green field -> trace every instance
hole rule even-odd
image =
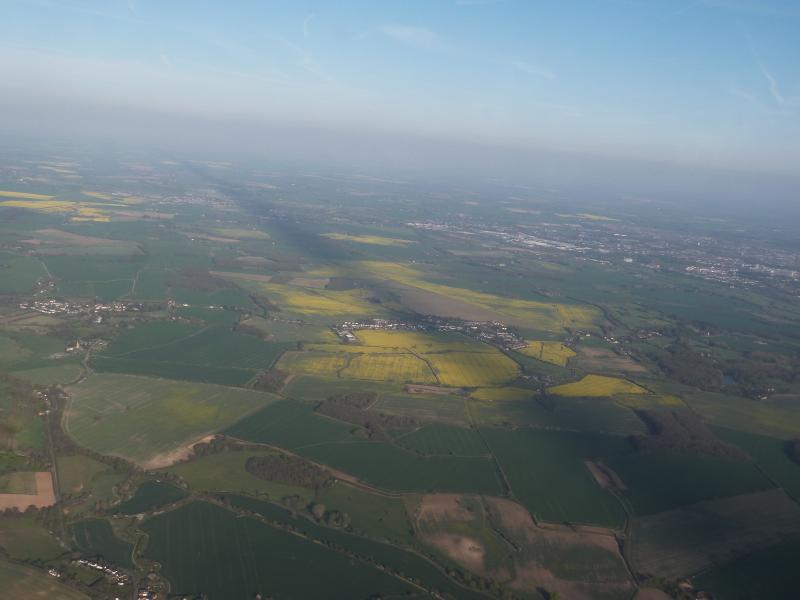
[[[335,485],[321,488],[317,493],[316,501],[323,503],[328,509],[336,509],[348,514],[353,532],[378,540],[385,540],[404,545],[413,545],[412,527],[407,515],[405,505],[402,498],[369,493],[339,480]]]
[[[800,587],[800,572],[797,568],[797,558],[800,554],[800,541],[795,540],[783,542],[769,548],[760,550],[741,558],[713,568],[694,578],[693,582],[699,588],[711,592],[716,600],[754,600],[762,598],[773,600],[794,600]]]
[[[0,493],[7,494],[36,494],[37,490],[34,472],[21,471],[2,474],[0,474]]]
[[[353,427],[336,420],[314,414],[312,407],[293,401],[283,399],[243,419],[222,431],[225,435],[253,442],[273,445],[291,449],[296,449],[306,446],[328,442],[352,441],[356,439],[350,432]]]
[[[779,489],[702,502],[678,509],[631,519],[629,556],[635,572],[670,578],[676,578],[697,574],[722,563],[742,557],[785,540],[800,539],[800,508]]]
[[[37,600],[43,598],[50,598],[62,600],[90,600],[88,596],[61,583],[44,572],[21,565],[8,562],[0,559],[0,587],[5,597],[17,600]]]
[[[117,537],[114,532],[108,520],[91,518],[80,521],[70,526],[69,531],[75,548],[83,555],[89,557],[94,557],[98,556],[111,563],[126,568],[133,568],[132,556],[133,546]]]
[[[269,368],[285,350],[293,345],[287,343],[265,342],[254,336],[235,333],[222,324],[206,327],[178,322],[152,321],[124,331],[110,344],[105,353],[93,359],[92,365],[97,371],[130,374],[136,374],[227,385],[242,385],[252,378],[258,370]]]
[[[2,265],[2,270],[3,276],[0,280],[0,294],[23,293],[32,289],[38,280],[46,277],[46,272],[41,262],[36,258],[29,256],[13,254],[5,252],[0,252],[0,265]]]
[[[23,370],[13,372],[13,375],[34,384],[45,385],[64,384],[69,383],[75,380],[80,376],[81,370],[80,365],[76,363],[67,363],[44,367]]]
[[[114,354],[115,357],[137,360],[222,367],[235,367],[241,369],[259,370],[270,367],[280,355],[293,345],[287,343],[265,342],[254,336],[240,334],[232,332],[222,327],[210,327],[193,334],[165,344],[123,354]]]
[[[723,441],[737,445],[748,453],[763,471],[797,501],[800,501],[800,466],[787,455],[786,441],[770,437],[722,428],[714,428],[714,433]]]
[[[31,561],[46,561],[51,560],[67,552],[48,532],[44,526],[33,517],[18,515],[16,516],[0,516],[0,545],[10,557],[16,560]]]
[[[312,445],[298,450],[302,455],[353,475],[368,483],[388,490],[409,491],[437,491],[470,492],[494,495],[501,494],[503,489],[495,464],[491,459],[481,458],[446,456],[434,456],[422,457],[387,443],[373,442],[355,442]]]
[[[722,458],[663,452],[612,457],[606,462],[621,478],[627,489],[622,493],[637,515],[651,514],[709,499],[726,497],[772,488],[772,484],[749,462]]]
[[[195,502],[179,509],[150,519],[141,528],[150,536],[145,555],[162,564],[164,573],[173,584],[173,589],[185,594],[205,593],[210,600],[226,600],[230,598],[248,598],[259,592],[263,596],[303,599],[367,598],[372,596],[390,597],[411,591],[409,586],[371,566],[350,559],[321,545],[313,543],[279,529],[262,524],[252,519],[238,517],[222,508],[202,502]]]
[[[292,528],[313,539],[334,544],[357,556],[385,566],[395,572],[400,572],[421,582],[424,586],[446,594],[445,598],[469,600],[486,599],[487,597],[479,592],[459,586],[440,569],[416,553],[403,550],[397,547],[371,540],[338,530],[320,526],[307,519],[296,517],[285,509],[273,504],[239,496],[230,496],[225,498],[234,506],[251,511],[269,520]]]
[[[395,438],[395,442],[406,449],[425,455],[485,456],[489,454],[489,450],[481,437],[480,433],[473,429],[460,428],[441,424],[430,424],[410,433]]]
[[[93,480],[100,474],[109,471],[110,467],[106,464],[84,455],[58,457],[57,462],[60,490],[62,494],[77,495],[88,492],[92,489]]]
[[[204,330],[199,325],[175,321],[165,321],[159,320],[140,324],[123,330],[114,338],[105,351],[105,355],[115,357],[122,357],[134,353],[158,348],[179,342]]]
[[[244,466],[249,457],[270,454],[275,451],[262,450],[222,451],[167,468],[167,471],[180,477],[193,489],[206,492],[227,492],[245,494],[277,500],[289,496],[298,496],[310,502],[312,495],[311,490],[306,488],[275,483],[248,473]]]
[[[531,398],[523,400],[480,401],[469,400],[469,410],[477,422],[488,425],[501,425],[505,423],[512,423],[519,426],[531,426],[539,428],[619,434],[630,434],[645,433],[646,429],[643,423],[632,410],[617,404],[609,399],[549,396],[545,398]]]
[[[625,513],[621,504],[613,495],[598,485],[585,465],[583,461],[627,452],[628,442],[623,438],[587,433],[575,433],[517,429],[484,428],[482,432],[510,483],[513,495],[536,517],[544,521],[586,523],[621,528],[625,519]]]
[[[256,370],[227,367],[222,367],[142,360],[96,356],[91,359],[91,368],[100,373],[110,373],[148,376],[161,378],[231,386],[241,386],[245,384],[256,375]]]
[[[205,384],[159,380],[133,376],[96,374],[80,384],[69,388],[70,400],[66,415],[66,430],[79,443],[93,450],[122,457],[140,463],[147,463],[203,436],[226,426],[247,414],[274,401],[275,397],[269,394]]]
[[[182,499],[187,495],[185,491],[171,484],[157,481],[146,481],[139,486],[132,497],[116,507],[115,512],[126,515],[135,515],[141,513],[147,512],[155,508],[176,502]]]

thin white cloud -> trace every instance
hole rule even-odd
[[[303,21],[303,34],[305,38],[309,37],[310,31],[310,24],[312,20],[316,18],[316,13],[309,13]]]
[[[765,67],[762,63],[759,63],[759,68],[762,74],[768,82],[768,86],[770,93],[778,105],[782,107],[785,103],[785,99],[778,87],[778,83],[774,75],[769,71]]]
[[[549,80],[555,79],[556,75],[548,69],[519,60],[511,61],[511,66],[520,71],[529,75],[540,77]]]
[[[412,26],[392,24],[393,25],[385,25],[379,28],[380,32],[392,39],[402,44],[416,49],[442,51],[448,48],[447,44],[441,36],[435,32],[425,27]]]

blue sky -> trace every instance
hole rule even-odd
[[[291,123],[331,130],[427,136],[467,142],[684,162],[701,165],[783,171],[796,167],[800,153],[800,7],[798,0],[428,0],[304,2],[169,0],[3,0],[0,22],[0,95],[7,120],[17,107],[29,119],[31,106],[66,114],[71,105],[187,114],[209,119]]]

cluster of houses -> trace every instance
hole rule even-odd
[[[100,571],[114,583],[119,586],[123,586],[127,584],[129,580],[129,576],[123,571],[116,569],[97,560],[85,559],[76,559],[75,564]]]
[[[137,311],[142,310],[142,306],[137,303],[114,302],[106,303],[79,303],[50,299],[19,303],[19,308],[25,310],[32,310],[44,314],[54,315],[58,314],[77,315],[89,315],[94,314],[97,318],[101,318],[99,313],[114,312]]]
[[[495,345],[507,350],[515,350],[526,347],[528,343],[512,329],[500,322],[466,321],[434,317],[426,317],[418,321],[411,322],[376,318],[365,321],[346,321],[332,327],[333,332],[345,343],[358,343],[359,340],[355,332],[359,330],[417,331],[429,331],[458,332],[483,342]]]

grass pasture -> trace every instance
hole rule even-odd
[[[93,480],[99,475],[110,470],[108,465],[84,455],[74,455],[72,456],[58,456],[57,463],[60,490],[62,494],[77,495],[87,492],[91,489]]]
[[[49,561],[63,554],[66,550],[48,532],[46,528],[32,516],[0,516],[0,545],[7,553],[9,557],[16,560],[29,561],[35,560],[42,561]]]
[[[596,432],[620,435],[645,434],[647,429],[634,412],[611,401],[579,397],[551,397],[544,399],[529,397],[523,400],[487,401],[476,401],[473,396],[469,403],[469,409],[474,419],[479,423],[487,425],[501,425],[511,423],[517,425],[559,430]]]
[[[195,335],[202,331],[202,327],[197,325],[178,321],[164,321],[159,320],[148,322],[122,330],[111,342],[103,354],[112,357],[124,357],[133,353],[155,349],[180,342],[180,341]]]
[[[350,432],[353,426],[325,417],[314,414],[312,407],[290,400],[280,400],[244,418],[223,430],[223,434],[248,441],[272,445],[292,450],[314,445],[352,441],[357,439]]]
[[[99,373],[125,375],[133,375],[229,386],[243,386],[257,374],[257,370],[226,367],[220,367],[145,360],[136,360],[99,356],[93,356],[90,363],[92,369]]]
[[[165,470],[184,480],[192,489],[204,492],[225,492],[255,496],[277,501],[286,496],[298,496],[309,502],[312,497],[311,491],[306,488],[281,484],[257,477],[247,472],[245,464],[249,457],[269,455],[274,451],[247,449],[249,450],[222,452],[216,453],[172,466]]]
[[[13,371],[13,375],[36,385],[47,385],[66,384],[75,380],[80,376],[81,368],[78,363],[68,363],[17,371]]]
[[[351,526],[354,532],[378,540],[385,540],[411,546],[414,542],[411,525],[402,498],[370,493],[339,480],[335,485],[319,489],[315,500],[323,503],[329,509],[336,509],[347,513],[350,517]]]
[[[235,333],[221,327],[210,327],[195,334],[164,345],[116,356],[132,360],[142,360],[160,362],[173,362],[179,364],[185,364],[255,370],[269,368],[289,345],[262,341],[256,337]]]
[[[635,570],[640,573],[672,578],[689,576],[708,568],[743,556],[800,534],[800,508],[780,490],[762,492],[704,502],[646,517],[633,519],[631,531],[631,558]]]
[[[0,294],[25,293],[32,289],[40,279],[45,278],[47,274],[41,262],[35,258],[30,256],[0,252],[0,265],[3,275],[0,279]]]
[[[692,580],[698,588],[711,592],[714,597],[722,600],[743,598],[748,599],[767,598],[771,600],[791,600],[795,598],[800,587],[800,572],[797,568],[797,556],[800,556],[800,540],[787,540],[724,564],[715,566]]]
[[[484,428],[482,432],[510,484],[513,495],[537,518],[545,521],[592,524],[620,528],[626,519],[622,504],[608,491],[599,486],[585,466],[584,461],[628,451],[628,443],[624,438],[598,434],[516,429]]]
[[[438,491],[469,492],[493,495],[501,494],[503,490],[494,462],[490,459],[481,457],[432,456],[423,457],[388,443],[376,442],[356,442],[352,443],[335,443],[312,445],[298,450],[301,455],[353,475],[365,482],[383,489],[398,491],[416,491],[427,492]]]
[[[383,393],[371,409],[375,411],[393,415],[410,417],[424,421],[433,421],[465,426],[469,423],[469,419],[463,398],[459,396],[435,394],[437,395],[409,394],[397,392],[399,393]]]
[[[784,440],[750,433],[721,428],[714,428],[714,433],[723,441],[737,445],[748,453],[768,476],[775,481],[792,497],[797,501],[800,501],[800,466],[791,459],[787,452],[787,444]]]
[[[251,597],[258,593],[265,597],[306,598],[313,599],[366,598],[375,594],[388,598],[402,595],[411,589],[408,585],[371,566],[350,559],[328,548],[249,518],[238,517],[228,511],[208,503],[196,502],[145,521],[142,527],[149,537],[146,556],[162,564],[163,572],[172,584],[172,589],[193,595],[204,592],[210,600]]]
[[[800,403],[778,400],[756,401],[729,394],[706,392],[699,392],[686,395],[685,400],[688,405],[702,416],[707,422],[720,427],[783,439],[791,439],[800,437]]]
[[[308,538],[334,544],[357,556],[362,557],[391,570],[402,573],[443,594],[445,598],[457,598],[461,600],[485,600],[486,596],[478,591],[458,585],[439,568],[416,553],[404,550],[396,546],[383,543],[334,529],[318,525],[310,520],[296,517],[285,509],[270,503],[239,496],[231,496],[226,498],[234,506],[251,511],[269,520],[292,528]],[[370,503],[372,509],[380,513],[381,509]],[[430,597],[425,593],[411,597]]]
[[[479,432],[473,429],[469,429],[440,424],[428,424],[417,430],[395,438],[395,443],[411,451],[428,456],[438,455],[443,456],[487,456],[489,451]]]
[[[622,480],[627,488],[622,493],[636,515],[652,514],[709,499],[726,497],[769,489],[774,485],[750,462],[710,456],[700,456],[667,452],[654,452],[643,454],[635,453],[610,458],[607,463]]]
[[[57,598],[61,600],[89,600],[89,596],[69,587],[43,572],[18,564],[11,563],[0,559],[0,587],[5,597],[17,600],[37,600],[43,598]]]
[[[245,415],[274,401],[275,397],[264,393],[204,384],[151,379],[124,375],[106,375],[96,374],[79,384],[68,388],[70,399],[65,415],[65,428],[78,443],[98,452],[115,455],[154,468],[164,460],[177,459],[188,451],[187,445],[212,432],[231,424]]]
[[[153,321],[125,331],[112,342],[104,354],[93,359],[93,367],[102,372],[143,375],[226,385],[243,385],[253,377],[258,370],[269,368],[290,344],[262,341],[256,337],[233,332],[220,325],[203,328],[193,324],[174,322]]]
[[[37,493],[35,473],[26,471],[21,473],[20,471],[7,473],[0,475],[0,494],[21,494],[32,495]]]

